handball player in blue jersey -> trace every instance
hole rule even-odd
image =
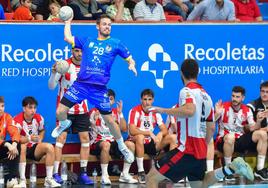
[[[97,108],[100,112],[111,132],[116,139],[119,149],[124,156],[126,161],[130,163],[134,162],[134,155],[125,145],[121,134],[119,126],[113,119],[111,113],[111,108],[106,85],[110,79],[110,73],[112,65],[117,55],[118,55],[125,59],[129,66],[129,70],[133,71],[136,76],[137,72],[135,66],[135,62],[127,48],[117,39],[110,37],[111,27],[111,20],[107,15],[103,14],[96,22],[96,27],[98,31],[98,38],[84,37],[72,36],[71,31],[71,19],[65,22],[64,33],[65,41],[82,50],[82,60],[79,73],[77,79],[73,84],[66,92],[61,100],[56,112],[57,119],[60,121],[60,125],[52,131],[52,137],[57,137],[66,129],[71,126],[71,121],[67,119],[67,112],[74,104],[79,103],[85,99]]]

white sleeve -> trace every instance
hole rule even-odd
[[[48,88],[52,90],[55,89],[59,81],[62,76],[61,74],[57,73],[52,73],[48,81]]]

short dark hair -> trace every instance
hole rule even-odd
[[[260,91],[263,87],[268,87],[268,81],[263,81],[265,82],[261,83],[260,87]]]
[[[234,86],[232,90],[232,92],[239,93],[240,93],[245,96],[246,91],[245,90],[242,86]]]
[[[115,98],[115,93],[112,89],[108,89],[108,95],[109,97],[112,96]]]
[[[25,107],[28,105],[33,105],[33,104],[37,106],[38,104],[37,100],[33,97],[32,96],[28,96],[24,98],[22,102],[22,106]]]
[[[144,89],[141,93],[141,98],[146,95],[149,95],[153,97],[154,99],[154,94],[153,90],[149,89]]]
[[[100,17],[99,16],[96,20],[96,24],[99,25],[101,21],[101,19],[107,18],[111,20],[111,18],[106,14],[101,14]]]
[[[182,64],[181,67],[181,71],[183,75],[186,79],[197,79],[197,78],[199,71],[199,67],[197,62],[193,59],[185,59]]]
[[[4,96],[0,96],[0,103],[4,103]]]

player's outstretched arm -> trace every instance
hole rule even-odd
[[[64,40],[70,44],[73,45],[74,43],[74,37],[72,36],[71,29],[71,21],[72,19],[65,21],[64,32]]]

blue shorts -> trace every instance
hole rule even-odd
[[[68,103],[71,105],[66,104],[66,102],[64,103],[63,104],[71,108],[74,104],[79,103],[80,103],[84,100],[87,99],[87,101],[93,105],[99,110],[101,114],[110,114],[111,112],[111,107],[108,95],[107,89],[105,85],[97,85],[88,83],[84,83],[75,81],[72,85],[65,93],[63,97],[64,100],[64,98],[70,101],[72,104]]]

